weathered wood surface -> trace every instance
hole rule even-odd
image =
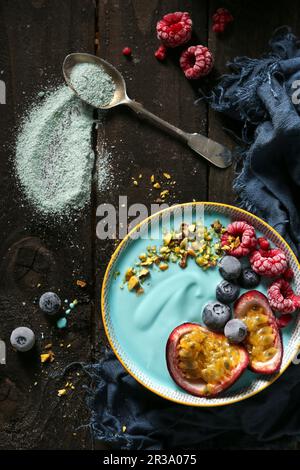
[[[176,182],[166,203],[187,202],[194,199],[233,202],[232,183],[233,169],[222,171],[215,169],[177,141],[136,118],[128,109],[118,109],[110,112],[98,130],[99,165],[103,147],[110,152],[112,169],[110,187],[100,190],[94,185],[89,209],[73,224],[57,224],[52,228],[46,227],[36,219],[30,207],[23,202],[13,175],[14,138],[19,118],[34,95],[49,83],[62,82],[61,63],[67,53],[80,50],[94,53],[96,37],[100,38],[97,53],[113,63],[125,75],[129,95],[163,118],[188,131],[205,133],[215,139],[232,146],[232,141],[222,129],[224,120],[201,103],[195,106],[198,84],[192,84],[185,79],[178,65],[178,52],[173,50],[165,64],[158,63],[153,55],[158,43],[155,37],[155,23],[162,15],[170,11],[186,10],[191,12],[194,22],[194,42],[208,44],[216,58],[213,80],[225,71],[225,62],[238,54],[257,55],[264,51],[273,29],[282,24],[290,24],[298,33],[300,28],[298,2],[290,0],[283,2],[239,0],[225,1],[237,21],[221,38],[211,32],[211,14],[220,5],[218,1],[158,0],[0,0],[0,71],[7,85],[7,105],[0,105],[0,201],[1,256],[0,277],[0,337],[8,343],[11,330],[21,324],[31,326],[38,335],[38,351],[49,341],[53,343],[57,361],[48,367],[41,367],[37,351],[29,356],[20,357],[8,347],[8,365],[0,368],[0,449],[19,448],[76,449],[92,448],[92,443],[87,429],[76,429],[89,420],[81,384],[86,380],[72,371],[70,375],[76,390],[64,399],[57,398],[57,389],[63,385],[65,379],[52,377],[73,361],[99,360],[101,354],[100,341],[105,341],[100,318],[100,288],[106,265],[114,249],[115,241],[96,240],[96,207],[104,202],[117,205],[120,194],[128,197],[128,204],[143,203],[149,208],[159,197],[159,192],[151,188],[150,177],[153,173],[161,181],[163,172],[169,173]],[[59,332],[40,313],[34,301],[46,289],[60,290],[63,299],[81,296],[83,302],[66,332]],[[78,278],[83,278],[90,283],[84,298],[73,283]],[[129,61],[122,56],[123,46],[133,47],[133,58]],[[207,78],[202,86],[207,89],[212,81]],[[137,179],[140,185],[134,186],[132,178]]]

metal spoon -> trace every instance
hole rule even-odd
[[[90,54],[82,53],[72,53],[65,58],[63,65],[63,73],[67,84],[80,98],[84,100],[73,86],[71,80],[71,74],[73,67],[80,63],[92,63],[104,69],[106,73],[110,75],[114,82],[116,87],[115,93],[111,102],[107,106],[99,105],[99,109],[108,109],[120,105],[126,105],[136,112],[139,117],[143,117],[147,119],[158,127],[165,130],[179,138],[184,142],[198,154],[202,156],[219,168],[225,168],[231,165],[232,161],[232,155],[230,150],[222,145],[198,133],[187,133],[162,119],[145,109],[142,104],[130,99],[127,95],[125,82],[123,77],[117,69],[109,63],[98,57]]]

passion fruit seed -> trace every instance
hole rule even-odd
[[[247,339],[247,348],[250,356],[253,360],[263,362],[269,361],[277,352],[277,349],[274,347],[275,333],[273,329],[269,324],[269,317],[264,313],[264,309],[261,307],[257,307],[254,309],[250,309],[242,319],[246,325],[249,333]]]
[[[225,305],[219,302],[211,302],[206,304],[203,310],[202,315],[202,319],[205,325],[210,329],[214,331],[221,331],[225,325],[228,321],[231,315],[231,308],[227,305]]]
[[[230,375],[230,371],[239,363],[240,357],[239,351],[235,350],[230,344],[226,338],[221,336],[216,338],[211,335],[213,334],[205,333],[198,328],[182,336],[179,343],[178,350],[178,365],[186,379],[194,380],[201,379],[210,385],[222,382],[226,376]]]

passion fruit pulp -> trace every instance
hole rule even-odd
[[[234,316],[242,320],[247,326],[248,334],[244,342],[248,352],[250,361],[249,366],[254,372],[265,374],[271,374],[277,372],[280,368],[282,360],[283,349],[280,332],[277,325],[274,315],[267,299],[262,293],[256,290],[252,290],[245,293],[234,303]]]
[[[247,351],[243,346],[230,344],[226,337],[220,333],[215,333],[200,325],[195,323],[184,323],[173,330],[169,337],[166,348],[166,359],[169,372],[176,384],[192,395],[203,397],[211,397],[215,396],[233,384],[247,367],[249,360]]]

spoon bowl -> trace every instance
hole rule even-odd
[[[232,164],[232,153],[228,148],[200,134],[186,132],[167,122],[144,108],[143,105],[129,98],[126,91],[126,85],[123,77],[119,71],[112,65],[103,59],[91,54],[83,53],[71,53],[65,59],[63,65],[63,74],[67,84],[80,99],[92,106],[101,109],[109,109],[117,106],[121,104],[128,106],[141,118],[145,118],[153,124],[162,129],[177,137],[192,149],[196,154],[200,155],[215,165],[220,168],[226,168]],[[73,84],[71,78],[73,69],[77,64],[89,63],[97,66],[105,71],[111,78],[115,85],[115,90],[113,98],[108,104],[104,105],[100,103],[96,105],[84,99]]]
[[[71,74],[74,67],[79,64],[84,63],[90,63],[95,65],[103,69],[112,79],[115,85],[115,91],[114,96],[112,100],[109,104],[105,105],[99,105],[98,108],[101,109],[109,109],[121,104],[125,104],[129,99],[126,92],[126,85],[123,77],[119,71],[112,65],[103,59],[91,54],[85,53],[73,53],[66,56],[63,65],[63,74],[66,82],[69,87],[84,101],[90,105],[94,106],[93,104],[86,101],[77,91],[74,87],[71,80]]]

